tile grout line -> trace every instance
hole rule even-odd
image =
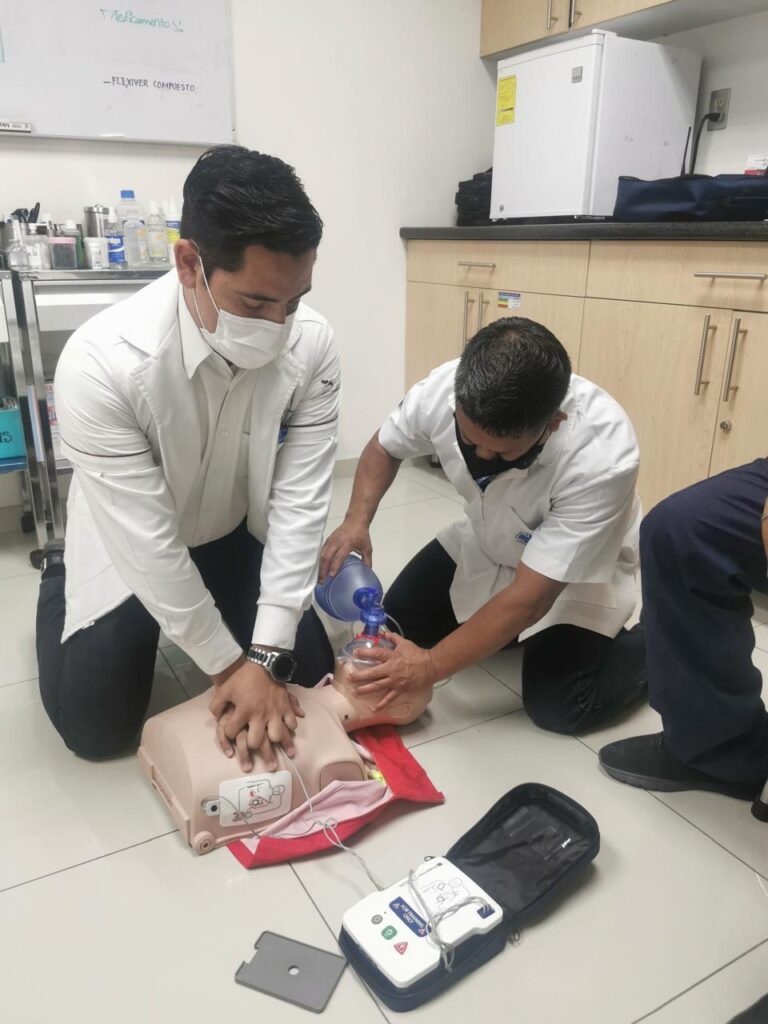
[[[4,683],[0,683],[0,689],[7,687],[13,686],[20,685],[24,683],[37,682],[39,676],[34,676],[28,678],[12,681]]]
[[[642,791],[652,798],[659,804],[680,818],[706,838],[744,866],[756,875],[768,882],[768,876],[763,874],[739,856],[734,851],[730,850],[706,831],[675,808],[668,804],[653,791],[642,787],[630,787]],[[594,751],[580,736],[573,736],[578,742],[598,758],[598,770],[602,771],[599,765],[599,751]],[[617,780],[611,779],[619,785],[625,784]],[[606,778],[611,778],[607,773],[603,773]],[[749,802],[743,801],[745,805]]]
[[[14,884],[0,889],[0,895],[21,887],[41,881],[59,874],[65,873],[127,851],[131,850],[177,833],[179,829],[173,829],[169,831],[105,853],[46,873]]]
[[[326,927],[338,949],[338,939],[325,916],[315,901],[308,888],[298,873],[294,866],[293,862],[289,862],[289,866],[299,884],[304,891]],[[389,1024],[389,1020],[386,1016],[370,991],[353,970],[357,981],[371,1000],[383,1019]],[[348,965],[352,971],[351,965]]]
[[[670,1005],[708,980],[726,969],[756,950],[768,943],[768,937],[708,974],[674,996],[664,1002],[646,1014],[630,1022],[630,1024],[640,1024],[640,1022],[646,1020],[654,1015],[662,1009]]]
[[[438,736],[432,737],[405,748],[410,751],[429,744],[474,728],[523,712],[525,708],[521,707],[513,710],[496,715],[478,722],[474,722]]]

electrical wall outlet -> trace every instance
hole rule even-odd
[[[725,129],[727,125],[729,107],[731,92],[729,87],[711,91],[708,113],[720,113],[720,120],[716,122],[707,121],[707,131],[717,131]]]

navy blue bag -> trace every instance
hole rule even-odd
[[[442,966],[405,989],[394,986],[342,926],[338,944],[350,965],[380,1000],[395,1011],[409,1011],[432,999],[502,951],[521,926],[567,893],[599,851],[600,833],[594,818],[578,803],[559,791],[542,784],[528,782],[509,791],[467,832],[444,855],[503,907],[504,918],[501,924],[486,934],[472,936],[457,947],[452,970],[447,972]]]
[[[714,176],[692,174],[649,181],[627,176],[619,177],[617,200],[613,216],[616,221],[627,222],[668,221],[758,221],[768,219],[768,177],[738,174],[725,174]]]

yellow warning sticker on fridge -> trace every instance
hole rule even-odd
[[[497,95],[496,125],[500,126],[515,123],[516,96],[517,80],[516,75],[501,78],[498,82]]]

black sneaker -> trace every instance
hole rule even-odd
[[[752,800],[760,791],[762,783],[738,783],[725,781],[688,767],[676,758],[665,746],[663,733],[634,737],[608,744],[599,751],[599,761],[605,772],[614,779],[641,788],[665,792],[703,790],[724,794],[739,799]]]

